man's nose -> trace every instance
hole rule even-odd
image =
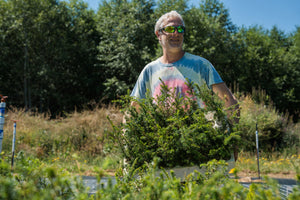
[[[176,27],[175,30],[172,34],[179,34],[178,29]]]

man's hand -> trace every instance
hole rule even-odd
[[[225,107],[228,108],[233,107],[233,110],[229,110],[228,113],[229,117],[235,112],[236,112],[236,116],[234,118],[235,123],[239,123],[239,119],[240,113],[238,102],[229,89],[224,82],[223,83],[212,85],[212,89],[215,94],[217,94],[219,98],[225,101]],[[234,146],[234,156],[236,162],[238,158],[238,146]]]
[[[228,111],[229,116],[233,114],[235,112],[237,112],[235,117],[234,120],[237,124],[239,121],[239,117],[240,115],[238,102],[229,89],[223,81],[223,83],[217,84],[212,85],[212,89],[215,94],[217,94],[220,99],[224,100],[226,109],[227,108],[234,107],[233,110]]]

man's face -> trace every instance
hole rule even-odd
[[[177,28],[174,33],[169,33],[163,30],[161,31],[163,32],[158,32],[157,36],[161,43],[162,47],[168,50],[176,50],[174,49],[181,50],[182,48],[184,36],[183,38],[184,33],[178,33],[178,32]],[[180,19],[178,18],[170,18],[165,22],[163,27],[171,26],[175,26],[175,27],[183,25]]]

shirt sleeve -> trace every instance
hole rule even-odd
[[[146,93],[147,89],[146,84],[146,78],[147,74],[145,69],[144,69],[139,76],[137,81],[135,85],[133,90],[132,91],[130,96],[135,97],[141,99],[147,98],[146,97]]]
[[[222,83],[223,81],[219,74],[214,67],[208,60],[206,63],[207,69],[207,73],[204,73],[208,76],[204,79],[206,79],[206,82],[209,88],[211,89],[211,86],[215,84]]]

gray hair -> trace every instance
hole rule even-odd
[[[157,21],[155,25],[155,29],[154,31],[155,33],[161,29],[162,27],[163,29],[163,26],[166,20],[170,19],[171,18],[178,18],[182,21],[182,25],[185,26],[182,16],[176,11],[171,11],[161,16]]]

